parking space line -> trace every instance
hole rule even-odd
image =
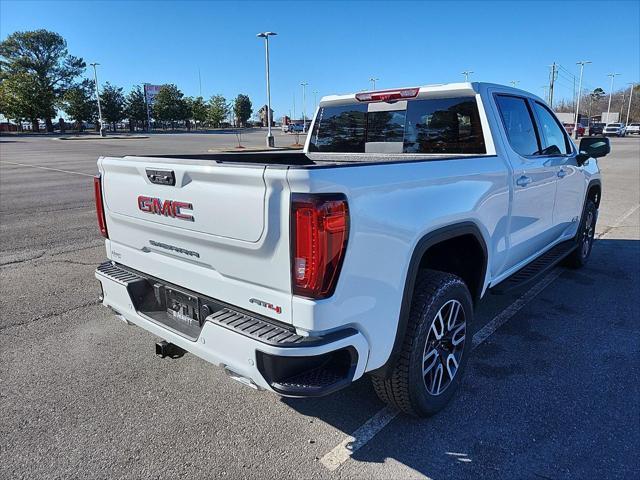
[[[26,164],[14,162],[3,160],[1,160],[0,163],[4,163],[13,165],[29,167],[34,168],[59,172],[64,173],[73,174],[77,175],[93,177],[95,175],[84,173],[71,171],[35,165],[30,164]]]
[[[370,440],[393,420],[400,412],[389,407],[384,407],[371,417],[361,426],[320,459],[320,463],[330,471],[334,471],[347,461],[355,452],[367,444]],[[472,341],[472,351],[480,345],[550,284],[564,272],[561,268],[556,267],[489,322],[474,335]],[[614,229],[618,227],[629,217],[640,208],[640,203],[627,211],[610,226],[595,236],[597,240],[603,238]]]
[[[354,452],[358,450],[367,443],[390,422],[398,415],[398,411],[389,407],[385,407],[379,411],[372,417],[370,418],[351,435],[346,438],[332,450],[320,459],[320,463],[330,471],[334,471],[347,460]]]

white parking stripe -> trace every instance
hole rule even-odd
[[[321,464],[331,471],[335,470],[346,461],[347,461],[352,454],[367,443],[392,420],[398,415],[398,411],[389,407],[385,407],[369,419],[350,436],[347,437],[332,450],[320,459]]]
[[[352,454],[364,446],[378,433],[396,417],[401,412],[386,406],[371,417],[350,436],[346,437],[342,442],[320,459],[320,463],[330,471],[334,471],[350,458]],[[562,268],[555,268],[494,318],[475,334],[472,341],[472,349],[476,348],[494,333],[499,327],[503,325],[536,296],[563,273]],[[600,234],[596,235],[597,240],[603,238],[612,230],[618,227],[629,217],[640,208],[640,204],[630,209]]]
[[[26,164],[2,160],[0,163],[4,163],[13,165],[22,166],[41,169],[45,170],[49,170],[58,172],[78,175],[92,177],[95,175],[84,173],[71,171],[53,168],[40,166],[36,165]]]

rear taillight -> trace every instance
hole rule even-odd
[[[98,225],[100,233],[103,237],[108,238],[108,236],[105,218],[101,184],[101,177],[101,175],[94,176],[94,192],[96,209]]]
[[[417,97],[420,88],[407,88],[409,89],[394,90],[390,90],[356,93],[356,100],[363,102],[378,102],[383,101],[385,102]]]
[[[329,297],[334,292],[345,253],[349,230],[349,215],[346,197],[341,194],[293,194],[291,204],[291,261],[293,294],[316,299]]]

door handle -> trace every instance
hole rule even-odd
[[[567,174],[565,170],[561,168],[557,173],[557,176],[560,178],[564,178],[566,175]]]
[[[523,175],[516,180],[516,184],[521,187],[525,187],[529,185],[532,181],[531,177],[530,177]]]

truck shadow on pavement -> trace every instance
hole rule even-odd
[[[339,467],[359,476],[380,476],[374,465],[393,458],[387,478],[416,476],[416,472],[438,479],[474,476],[481,478],[631,478],[640,467],[636,453],[640,445],[638,422],[640,415],[639,389],[640,363],[638,348],[640,309],[640,242],[636,240],[604,240],[596,242],[589,265],[580,270],[566,270],[472,353],[464,382],[451,404],[430,419],[416,419],[400,414],[368,443],[351,455],[353,460]],[[301,414],[318,418],[349,435],[384,406],[377,398],[367,378],[363,378],[347,389],[328,397],[316,399],[282,399],[286,404]],[[492,318],[476,318],[476,331]]]

